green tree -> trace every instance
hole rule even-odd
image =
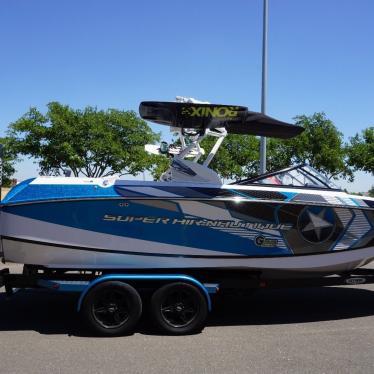
[[[370,197],[374,197],[374,186],[372,186],[370,190],[369,189],[368,193]]]
[[[216,155],[209,165],[209,167],[217,172],[221,177],[226,179],[243,178],[250,176],[257,170],[259,141],[256,137],[247,135],[248,136],[235,135],[231,134],[226,137],[222,145],[219,149]],[[155,180],[159,178],[163,172],[165,172],[170,165],[170,160],[164,156],[158,156],[159,158],[155,163],[151,173]],[[205,150],[205,154],[201,157],[199,162],[203,162],[206,158],[217,140],[217,138],[211,137],[206,137],[201,143],[201,147]],[[179,139],[175,139],[173,144],[180,147],[180,143]]]
[[[91,107],[87,107],[82,110],[75,110],[68,106],[55,102],[50,102],[45,116],[35,108],[31,108],[25,115],[15,122],[10,124],[8,132],[11,148],[14,153],[34,157],[39,164],[41,175],[61,175],[66,168],[71,169],[75,177],[82,174],[88,177],[108,176],[117,173],[134,175],[145,170],[150,170],[157,159],[147,154],[144,149],[144,145],[159,140],[159,136],[152,131],[149,126],[132,111],[123,111],[112,109],[104,111]]]
[[[153,158],[154,162],[152,167],[150,170],[152,176],[154,180],[159,180],[162,174],[169,168],[170,164],[170,159],[167,157],[163,155],[154,155]]]
[[[348,154],[348,161],[351,166],[356,170],[361,170],[370,173],[374,175],[374,127],[369,127],[361,132],[361,134],[357,134],[350,139],[350,143],[347,148]]]
[[[308,163],[329,178],[336,178],[341,177],[353,180],[353,169],[346,163],[347,151],[343,137],[331,120],[328,119],[324,113],[316,113],[310,116],[302,115],[295,117],[295,124],[304,127],[304,133],[292,139],[284,140],[268,138],[267,157],[267,171],[274,171],[302,163]],[[257,175],[259,168],[259,140],[256,136],[230,134],[226,138],[210,165],[222,178],[239,180]],[[217,138],[208,137],[202,141],[202,147],[209,152]],[[159,174],[168,166],[166,162]],[[205,160],[206,155],[200,159]]]
[[[312,166],[330,179],[335,179],[339,177],[347,178],[353,181],[353,169],[346,163],[347,151],[345,144],[344,146],[343,134],[339,132],[331,120],[328,119],[324,113],[320,112],[310,116],[300,115],[295,117],[295,124],[304,127],[304,132],[296,138],[286,140],[270,139],[268,158],[269,170],[274,170],[287,167],[291,165],[302,163],[307,163]]]
[[[223,179],[240,179],[247,178],[255,174],[256,174],[258,168],[259,150],[259,139],[254,136],[248,135],[242,135],[230,134],[225,139],[222,145],[219,149],[216,155],[210,164],[209,167],[216,171]],[[204,139],[201,145],[205,149],[206,153],[202,160],[204,160],[213,146],[217,139],[209,136],[208,138]]]
[[[16,170],[15,170],[14,166],[17,160],[17,158],[12,149],[9,145],[9,139],[5,137],[6,138],[0,138],[0,143],[3,147],[2,163],[1,167],[2,167],[1,173],[2,171],[2,181],[1,185],[5,187],[9,187],[11,185],[11,181],[12,177]]]
[[[300,115],[295,117],[295,124],[304,127],[304,132],[295,138],[284,140],[272,138],[268,138],[267,155],[267,171],[274,171],[302,163],[308,163],[329,178],[343,177],[353,180],[353,169],[347,165],[346,160],[347,151],[344,142],[343,137],[331,120],[327,119],[325,113],[316,113],[310,116]],[[225,140],[211,166],[223,177],[237,180],[254,176],[258,174],[259,164],[259,139],[253,136],[229,135]],[[204,140],[205,144],[212,145],[215,140],[209,138],[209,142]]]

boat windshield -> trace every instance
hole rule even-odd
[[[308,165],[300,165],[282,170],[276,172],[264,174],[254,178],[239,182],[238,184],[258,184],[271,185],[288,186],[303,187],[335,189],[340,189],[335,184],[312,167]]]

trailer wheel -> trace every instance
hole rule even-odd
[[[113,336],[124,335],[132,332],[141,316],[142,310],[142,302],[139,294],[133,287],[125,283],[117,281],[107,281],[96,286],[90,290],[84,299],[81,312],[83,317],[91,330],[95,333],[106,336]]]
[[[187,334],[199,331],[203,328],[208,312],[208,307],[206,298],[198,288],[188,283],[179,282],[168,284],[155,291],[151,299],[151,311],[153,319],[158,328],[167,333],[175,335],[183,334]]]

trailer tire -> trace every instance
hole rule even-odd
[[[91,289],[84,298],[81,311],[82,316],[90,329],[96,334],[104,336],[116,336],[129,334],[133,332],[142,314],[142,300],[135,288],[126,283],[118,281],[108,281],[99,284]]]
[[[205,324],[208,313],[208,305],[206,296],[196,287],[188,283],[180,282],[175,282],[163,286],[155,291],[151,299],[151,312],[153,320],[159,330],[165,333],[173,335],[178,335],[189,334],[201,331]]]

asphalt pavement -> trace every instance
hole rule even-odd
[[[249,297],[229,297],[217,299],[207,327],[199,334],[179,337],[158,335],[149,323],[147,318],[143,319],[134,335],[116,338],[101,338],[89,336],[82,327],[76,312],[76,296],[42,291],[22,291],[9,298],[5,298],[4,289],[0,289],[0,373],[169,373],[366,373],[374,373],[374,285],[363,286],[270,290],[262,290]],[[21,268],[11,265],[13,271]]]

